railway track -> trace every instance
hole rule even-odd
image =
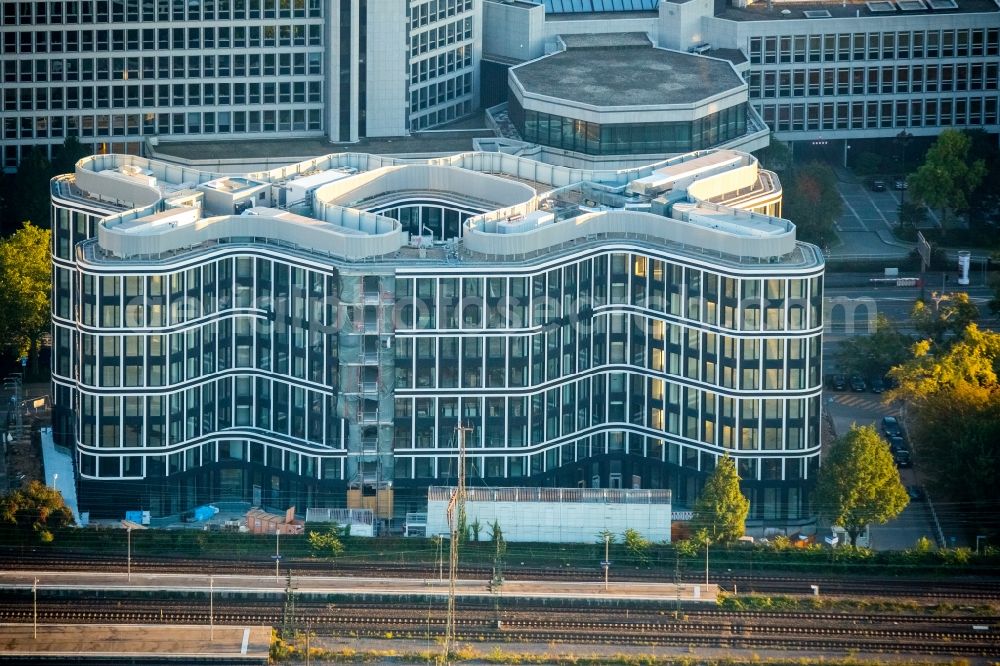
[[[760,574],[752,576],[729,572],[712,574],[711,581],[727,591],[796,595],[812,594],[811,585],[817,585],[824,596],[872,596],[959,600],[974,602],[1000,601],[1000,579],[990,577],[977,580],[937,580],[930,578],[849,578],[826,575],[798,576]],[[351,575],[392,578],[437,578],[437,566],[426,564],[394,564],[380,563],[376,565],[302,559],[283,561],[282,572],[291,571],[295,574]],[[272,575],[274,562],[263,560],[238,561],[217,559],[155,559],[133,558],[131,571],[150,573],[180,572],[206,575],[247,574]],[[118,556],[87,556],[83,559],[68,555],[20,558],[0,553],[0,570],[125,572],[125,558]],[[578,569],[507,567],[505,577],[509,580],[557,579],[571,581],[595,581],[602,575],[600,569]],[[675,576],[662,572],[623,568],[613,571],[614,580],[636,582],[672,582]],[[493,569],[485,566],[464,566],[459,569],[460,578],[490,580]],[[696,583],[704,579],[702,573],[686,573],[678,577],[678,582]]]
[[[727,613],[719,611],[696,611],[675,620],[652,611],[630,613],[623,621],[621,612],[603,614],[577,609],[555,612],[551,609],[492,611],[482,607],[460,609],[456,633],[462,640],[479,641],[586,643],[593,644],[769,648],[815,650],[860,650],[991,656],[1000,654],[1000,633],[995,630],[1000,617],[978,618],[948,618],[900,615],[805,613]],[[370,604],[349,605],[303,604],[296,609],[295,625],[308,626],[318,634],[410,638],[436,637],[444,633],[444,609],[413,605],[401,608]],[[61,604],[43,603],[38,608],[40,622],[208,624],[208,608],[193,610],[187,600],[108,601],[108,605],[77,601],[70,609]],[[280,603],[271,606],[217,603],[213,617],[216,624],[261,624],[279,626],[285,621]],[[0,622],[31,622],[32,611],[30,602],[18,600],[0,610]]]

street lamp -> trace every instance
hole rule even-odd
[[[609,549],[610,537],[609,533],[604,535],[605,549],[605,557],[601,564],[604,571],[604,583],[605,591],[608,591],[610,562],[609,557]]]
[[[33,593],[33,638],[37,640],[37,586],[39,579],[35,576],[33,583],[32,591]]]
[[[53,490],[56,490],[56,483],[58,479],[58,473],[53,473],[52,478],[52,486]]]
[[[214,576],[210,575],[210,641],[214,641]]]
[[[706,588],[709,584],[709,550],[710,540],[707,536],[705,539],[705,582]]]
[[[276,525],[276,534],[275,532],[276,540],[276,551],[273,557],[275,561],[275,574],[276,582],[280,582],[279,571],[279,566],[281,558],[279,546],[280,531]]]

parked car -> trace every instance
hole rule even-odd
[[[875,192],[886,192],[886,183],[881,180],[872,180],[870,184],[870,189]]]
[[[895,464],[899,467],[909,467],[911,464],[910,452],[904,449],[902,450],[897,450],[893,455],[894,460]]]
[[[859,375],[853,375],[850,380],[851,390],[855,392],[865,392],[867,387],[864,378]]]
[[[902,430],[896,417],[892,416],[885,416],[882,420],[882,430],[886,437],[889,438],[896,436],[902,436]]]
[[[899,176],[894,181],[894,190],[906,190],[908,186],[905,177]]]
[[[885,384],[883,380],[877,377],[870,380],[870,389],[872,393],[879,394],[885,391]]]
[[[831,379],[831,387],[833,390],[840,391],[846,390],[847,384],[846,376],[841,374],[834,374]]]
[[[888,439],[890,450],[894,455],[897,451],[904,450],[908,450],[904,438],[900,436],[889,436]]]

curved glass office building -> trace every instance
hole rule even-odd
[[[57,435],[76,449],[81,507],[101,516],[135,506],[168,515],[206,501],[243,500],[275,507],[339,505],[353,490],[364,496],[392,489],[397,513],[423,505],[428,485],[448,484],[456,475],[460,433],[464,433],[470,484],[670,488],[676,505],[689,507],[721,454],[735,457],[757,520],[794,523],[808,517],[808,490],[817,467],[820,439],[822,254],[813,246],[796,242],[794,226],[780,216],[781,184],[750,155],[733,151],[706,151],[626,171],[571,169],[498,153],[465,153],[446,158],[408,161],[365,154],[335,154],[267,172],[224,176],[128,156],[95,156],[78,162],[76,173],[53,180],[55,297],[53,377]]]

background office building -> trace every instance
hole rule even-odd
[[[91,0],[78,1],[2,2],[3,78],[3,167],[14,168],[25,150],[36,145],[52,148],[72,134],[101,152],[140,154],[143,140],[255,138],[326,137],[335,142],[351,142],[365,136],[396,136],[465,116],[478,107],[477,79],[481,0]]]
[[[627,170],[572,169],[493,151],[411,161],[359,153],[334,154],[266,172],[225,176],[130,156],[93,156],[52,183],[55,288],[53,301],[55,433],[76,452],[81,507],[99,515],[130,506],[169,514],[209,500],[240,500],[281,507],[335,505],[392,490],[397,513],[424,506],[428,487],[455,481],[460,426],[464,426],[470,484],[671,489],[674,505],[689,507],[723,452],[736,458],[757,521],[792,525],[809,517],[808,491],[819,464],[823,255],[815,247],[796,242],[794,225],[780,218],[781,184],[747,152],[701,151]]]
[[[50,150],[72,133],[99,152],[141,154],[144,142],[312,137],[350,143],[366,137],[400,136],[449,123],[524,96],[515,82],[516,67],[562,50],[576,38],[609,33],[640,35],[658,49],[695,53],[710,70],[714,59],[729,61],[745,82],[752,127],[759,116],[782,140],[847,142],[857,138],[892,138],[905,129],[913,135],[934,135],[945,127],[978,127],[997,133],[1000,10],[994,0],[857,0],[828,2],[673,0],[272,0],[47,0],[2,3],[3,168],[14,169],[24,151],[37,144]],[[635,57],[636,71],[668,56]],[[679,61],[678,75],[692,69],[689,62]],[[636,141],[653,144],[643,128]],[[667,95],[664,104],[687,104]],[[587,124],[595,120],[564,115]]]

